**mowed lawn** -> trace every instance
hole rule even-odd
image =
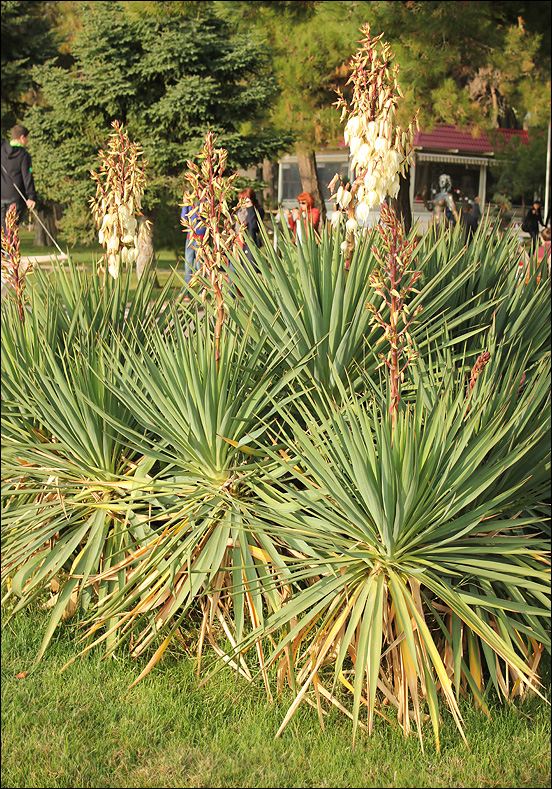
[[[195,660],[183,644],[179,653],[172,652],[140,684],[128,689],[144,665],[123,655],[109,662],[100,662],[100,653],[90,654],[60,673],[60,669],[75,653],[74,624],[61,624],[51,647],[37,667],[33,661],[39,647],[44,614],[37,605],[34,610],[21,612],[2,631],[2,787],[544,787],[550,785],[550,710],[546,703],[534,697],[506,708],[492,703],[492,721],[462,703],[469,748],[463,742],[449,714],[444,710],[441,755],[437,755],[429,723],[425,732],[425,756],[414,733],[405,741],[400,730],[377,717],[373,738],[360,731],[354,751],[351,745],[351,728],[344,716],[331,711],[322,732],[315,709],[304,704],[277,741],[273,738],[292,699],[290,693],[269,704],[261,680],[252,686],[226,669],[199,689],[195,674]],[[550,680],[549,660],[546,677],[548,699]]]
[[[155,250],[157,280],[158,287],[163,287],[171,274],[172,270],[176,268],[181,273],[181,277],[175,280],[175,290],[181,290],[181,281],[184,271],[184,234],[181,250],[176,251],[169,249],[163,248]],[[69,248],[61,242],[59,246],[64,253],[68,252],[71,257],[76,263],[85,267],[91,273],[95,268],[102,254],[103,250],[99,244],[93,244],[85,246],[77,246]],[[20,249],[22,257],[39,257],[51,255],[59,255],[59,251],[53,244],[46,247],[37,247],[33,245],[34,233],[24,226],[20,228]],[[48,270],[49,264],[40,263],[42,267]],[[135,288],[136,277],[133,276],[134,283],[130,287]],[[32,288],[32,274],[29,279],[29,283]]]

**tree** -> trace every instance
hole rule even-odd
[[[33,128],[33,154],[38,180],[49,197],[55,197],[66,206],[61,225],[69,241],[91,239],[93,233],[87,203],[94,189],[88,175],[100,148],[104,146],[113,120],[118,120],[143,148],[149,164],[148,186],[143,205],[144,215],[152,224],[148,244],[153,247],[155,220],[168,210],[176,214],[176,207],[182,196],[182,176],[187,160],[199,152],[208,128],[217,135],[217,143],[229,150],[229,167],[246,167],[267,155],[274,157],[290,143],[290,135],[276,133],[266,126],[263,134],[248,133],[248,124],[263,111],[276,87],[265,53],[253,35],[233,34],[227,23],[211,16],[198,19],[159,15],[152,18],[132,13],[123,2],[76,3],[80,25],[70,44],[72,63],[68,69],[52,60],[32,71],[46,102],[28,111]]]
[[[56,46],[49,3],[24,0],[1,0],[1,68],[0,75],[1,97],[1,119],[2,137],[22,117],[27,106],[36,99],[36,88],[31,77],[31,66],[36,63],[41,63],[56,54]]]
[[[529,113],[535,125],[545,126],[550,116],[550,45],[540,31],[550,27],[550,3],[496,2],[464,2],[460,3],[424,2],[414,0],[409,2],[371,2],[367,11],[374,32],[384,31],[396,55],[400,68],[399,80],[405,97],[398,120],[405,124],[419,108],[419,124],[426,129],[438,123],[450,123],[460,127],[489,131],[496,127],[520,128]],[[409,208],[409,180],[405,179],[399,194],[399,204]]]
[[[498,146],[498,157],[492,166],[498,192],[505,195],[511,199],[517,199],[521,201],[523,214],[525,214],[525,206],[527,198],[532,202],[536,194],[542,194],[541,190],[546,170],[547,146],[547,131],[537,129],[530,132],[528,144],[516,137],[512,138],[507,145]]]
[[[352,25],[348,3],[322,2],[297,2],[217,3],[219,13],[240,14],[233,22],[242,26],[254,24],[259,30],[264,30],[279,83],[279,90],[274,102],[271,119],[279,129],[291,128],[297,136],[296,149],[302,188],[312,194],[324,220],[326,215],[324,192],[326,184],[320,184],[316,164],[316,151],[325,146],[338,143],[342,138],[339,114],[333,105],[338,87],[344,88],[349,72],[347,64],[355,49],[359,25]]]
[[[261,120],[271,128],[273,124],[285,134],[292,128],[296,139],[296,149],[303,189],[313,194],[317,206],[325,219],[325,203],[316,168],[315,150],[340,138],[338,116],[331,107],[339,81],[335,78],[343,62],[344,51],[348,58],[354,50],[354,39],[350,40],[340,32],[341,19],[336,4],[311,0],[300,1],[273,0],[198,2],[166,2],[131,3],[137,14],[152,18],[167,11],[176,16],[188,16],[192,7],[198,18],[208,17],[213,14],[225,21],[237,34],[253,30],[264,39],[266,51],[270,54],[273,70],[278,80],[278,90],[273,99],[270,109]],[[263,178],[271,183],[271,160],[268,156],[263,163]]]

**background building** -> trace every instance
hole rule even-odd
[[[420,222],[421,228],[425,229],[431,219],[433,207],[433,196],[439,192],[438,179],[443,172],[451,177],[455,201],[459,208],[464,201],[473,201],[476,197],[480,197],[480,206],[483,211],[492,193],[493,176],[490,172],[490,165],[500,154],[501,144],[506,144],[516,135],[528,144],[528,135],[526,130],[497,129],[492,138],[483,132],[475,133],[468,130],[460,130],[451,125],[438,125],[431,131],[417,131],[414,143],[414,166],[411,170],[410,195],[413,223]],[[334,149],[324,149],[316,154],[317,166],[328,212],[334,210],[327,185],[338,171],[345,180],[350,179],[348,146],[344,145]],[[297,159],[297,155],[287,155],[280,160],[278,178],[278,200],[285,208],[296,206],[296,197],[302,190]],[[374,222],[379,217],[375,211]]]

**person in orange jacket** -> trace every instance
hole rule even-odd
[[[302,240],[301,225],[300,219],[302,219],[304,225],[305,231],[309,222],[315,231],[319,232],[320,217],[321,213],[315,206],[314,199],[311,194],[307,192],[303,192],[298,197],[299,209],[285,210],[285,217],[289,227],[292,230],[294,239]]]

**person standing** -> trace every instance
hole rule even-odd
[[[473,218],[473,207],[468,204],[463,204],[459,217],[459,222],[465,229],[465,241],[468,245],[471,241],[475,232]]]
[[[238,242],[243,250],[247,258],[253,265],[256,271],[253,254],[247,243],[241,235],[240,229],[245,231],[251,238],[258,249],[261,246],[260,225],[264,217],[264,210],[259,203],[255,192],[250,186],[238,193],[238,197],[243,200],[243,204],[237,211],[236,231],[238,232]]]
[[[313,197],[310,193],[304,192],[298,196],[299,209],[285,210],[285,217],[288,225],[294,234],[294,238],[298,238],[300,242],[302,241],[301,234],[301,225],[300,218],[304,224],[305,232],[309,223],[313,228],[318,233],[321,213],[315,206],[315,202]]]
[[[185,281],[188,285],[197,268],[195,263],[196,259],[197,245],[198,239],[202,238],[205,234],[206,229],[199,216],[198,212],[199,202],[192,205],[183,205],[181,213],[181,223],[186,233],[185,252]]]
[[[478,195],[474,200],[470,214],[470,218],[471,230],[474,234],[478,227],[479,223],[481,219],[480,200]]]
[[[530,235],[531,239],[531,252],[534,253],[538,245],[539,231],[540,225],[544,226],[540,206],[540,201],[535,200],[532,209],[528,212],[522,224],[521,229]]]
[[[17,213],[17,220],[19,224],[26,207],[30,212],[35,208],[37,197],[32,170],[32,162],[30,154],[25,150],[28,143],[29,131],[25,126],[18,124],[12,128],[10,142],[2,141],[1,148],[1,222],[5,233],[6,231],[5,217],[10,205],[15,204]]]

